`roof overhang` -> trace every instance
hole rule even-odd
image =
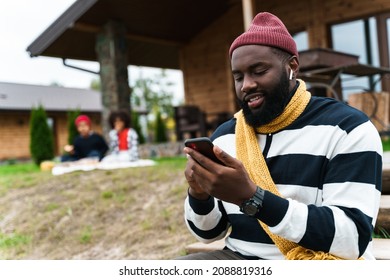
[[[171,0],[167,1],[143,0],[78,0],[70,7],[55,21],[33,42],[28,46],[27,50],[32,57],[39,56],[46,56],[70,59],[97,61],[97,56],[95,50],[95,44],[97,35],[102,32],[104,25],[111,20],[122,22],[125,26],[127,31],[126,35],[128,51],[128,64],[164,68],[179,69],[179,47],[187,43],[197,34],[224,13],[235,3],[240,3],[236,0]]]

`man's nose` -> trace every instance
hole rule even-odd
[[[249,76],[245,76],[243,80],[243,82],[241,90],[243,93],[247,93],[256,88],[256,82]]]

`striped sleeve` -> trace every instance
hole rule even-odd
[[[349,130],[344,128],[340,137],[336,138],[337,143],[331,151],[322,172],[323,172],[322,184],[321,198],[317,205],[313,204],[307,204],[288,198],[289,204],[283,218],[270,228],[272,232],[298,243],[306,248],[328,252],[347,259],[355,259],[363,255],[370,241],[373,228],[378,213],[381,190],[382,148],[380,139],[375,127],[370,122],[366,121]],[[335,127],[336,132],[340,134],[341,127]]]
[[[205,243],[209,243],[222,238],[226,235],[227,230],[229,226],[226,213],[223,208],[223,204],[216,199],[210,196],[208,200],[204,201],[195,199],[189,193],[186,199],[184,207],[185,211],[185,221],[188,228],[193,235],[200,241]]]

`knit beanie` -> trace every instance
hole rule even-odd
[[[75,119],[75,123],[76,127],[80,122],[86,122],[89,126],[91,125],[91,121],[89,117],[85,115],[80,115]]]
[[[229,52],[230,58],[234,50],[239,47],[245,45],[264,45],[278,48],[298,57],[298,53],[295,41],[290,34],[285,26],[279,18],[272,14],[267,12],[263,12],[256,15],[252,22],[247,31],[243,33],[238,37],[234,40],[230,48]]]

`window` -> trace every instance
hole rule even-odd
[[[379,60],[378,41],[376,27],[376,21],[374,17],[370,18],[338,24],[331,26],[331,31],[332,47],[334,50],[359,56],[359,62],[365,64],[376,66],[380,66]],[[342,75],[342,81],[343,95],[344,99],[347,99],[349,93],[372,90],[379,91],[381,90],[381,84],[378,82],[379,76],[370,79],[367,77],[358,78],[347,75]]]
[[[300,51],[307,50],[308,48],[308,35],[307,31],[303,31],[301,32],[300,32],[293,34],[293,37],[297,45],[298,52]]]
[[[387,37],[389,41],[390,39],[390,18],[388,18],[386,22],[387,32]],[[388,41],[388,52],[390,58],[390,44]],[[389,64],[390,62],[390,61],[388,62]]]

